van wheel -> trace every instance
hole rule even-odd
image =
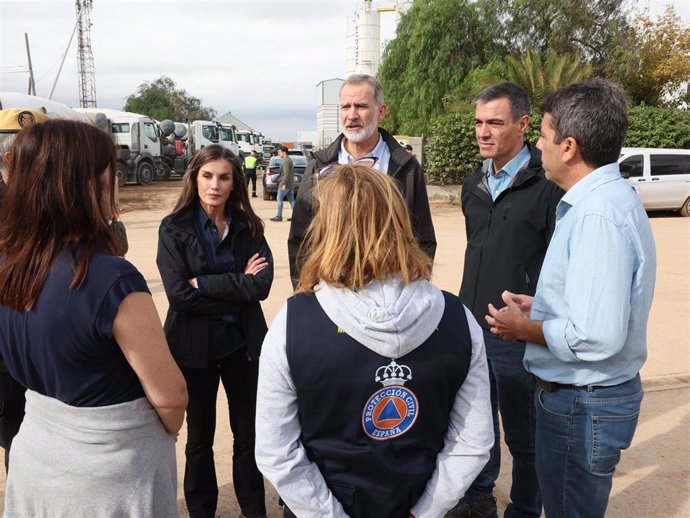
[[[680,215],[684,217],[690,217],[690,198],[686,199],[680,210]]]
[[[126,183],[127,177],[127,168],[124,164],[118,163],[116,166],[116,173],[118,185],[120,187],[124,187]]]
[[[142,162],[139,166],[137,172],[137,183],[141,185],[147,185],[151,183],[153,179],[154,174],[152,165],[148,162]]]

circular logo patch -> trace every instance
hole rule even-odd
[[[418,403],[415,394],[403,386],[394,385],[385,387],[373,393],[365,405],[362,416],[362,425],[365,432],[369,437],[375,440],[388,440],[404,434],[414,425],[418,414]]]
[[[24,128],[29,126],[35,123],[35,117],[32,112],[26,111],[21,111],[18,116],[18,124],[20,128]]]

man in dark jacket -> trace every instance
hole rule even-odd
[[[523,366],[525,342],[508,343],[492,334],[484,317],[489,303],[497,307],[503,306],[501,293],[505,290],[534,294],[538,277],[555,221],[555,207],[563,192],[545,179],[539,152],[523,140],[529,124],[529,98],[523,88],[511,83],[504,83],[484,89],[476,99],[475,128],[481,156],[485,159],[483,165],[475,169],[463,185],[461,200],[466,226],[467,244],[460,298],[473,313],[483,328],[491,381],[495,441],[490,460],[455,509],[449,513],[449,517],[495,518],[497,512],[493,489],[500,470],[500,441],[498,415],[500,409],[506,442],[513,458],[511,500],[505,512],[505,518],[524,517],[538,518],[541,514],[541,498],[534,463],[534,440],[535,418],[533,406],[534,381]]]
[[[381,83],[372,76],[362,74],[349,76],[340,88],[340,120],[343,132],[327,149],[316,152],[308,164],[295,202],[288,242],[289,263],[293,287],[298,281],[302,260],[297,256],[307,228],[313,217],[312,190],[321,175],[328,174],[328,165],[351,163],[360,159],[396,180],[408,208],[413,229],[421,247],[433,260],[436,248],[436,241],[422,168],[414,156],[410,154],[386,131],[377,127],[387,112]]]

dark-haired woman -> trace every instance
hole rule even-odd
[[[184,483],[185,498],[191,518],[213,518],[217,507],[218,489],[214,462],[213,445],[216,421],[216,399],[219,382],[223,383],[228,400],[231,427],[234,439],[233,454],[233,479],[235,492],[244,517],[255,518],[266,515],[263,480],[254,460],[256,390],[260,348],[267,329],[260,302],[268,296],[273,278],[272,255],[263,233],[263,224],[250,205],[240,163],[231,152],[215,144],[205,147],[193,157],[185,174],[182,192],[173,212],[161,222],[157,262],[169,302],[165,330],[173,355],[180,366],[188,385],[186,464]]]
[[[13,443],[5,496],[5,517],[178,517],[174,438],[182,425],[187,399],[184,380],[167,347],[160,321],[145,280],[135,267],[121,257],[109,225],[115,206],[115,149],[107,133],[81,121],[51,120],[21,130],[11,150],[9,178],[0,215],[0,354],[13,378],[26,387],[26,416]]]

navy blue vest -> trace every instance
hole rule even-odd
[[[329,319],[313,294],[299,294],[289,298],[287,318],[287,357],[296,391],[302,433],[301,440],[311,461],[317,464],[328,486],[350,517],[357,518],[405,518],[421,495],[436,466],[436,457],[443,447],[451,410],[457,393],[468,372],[472,351],[471,338],[464,309],[457,296],[444,292],[445,310],[437,330],[417,349],[395,360],[377,354],[347,335]]]

